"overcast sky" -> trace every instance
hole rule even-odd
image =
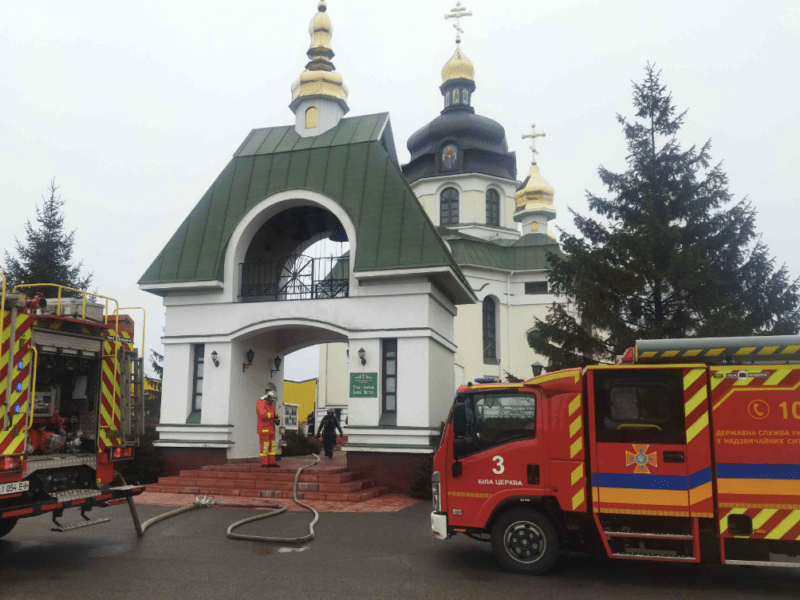
[[[290,87],[307,63],[308,23],[316,10],[317,0],[149,1],[130,3],[25,0],[0,2],[0,203],[0,247],[11,250],[54,175],[66,200],[67,228],[77,228],[75,255],[82,259],[100,293],[117,298],[123,306],[145,306],[148,311],[147,347],[159,349],[164,317],[160,298],[137,290],[137,281],[252,128],[292,124]],[[676,0],[665,2],[634,0],[549,0],[464,0],[474,16],[464,20],[463,52],[475,63],[477,90],[473,101],[477,112],[503,124],[522,179],[530,163],[530,153],[520,135],[535,121],[548,136],[539,143],[541,172],[556,190],[557,226],[574,232],[566,207],[586,214],[585,190],[604,192],[596,173],[599,165],[620,171],[625,169],[625,144],[615,114],[632,115],[630,80],[641,80],[647,60],[657,63],[679,109],[690,109],[680,138],[686,147],[713,139],[712,157],[723,161],[736,199],[748,196],[759,209],[758,227],[779,264],[786,263],[794,276],[800,275],[796,243],[800,201],[796,164],[800,163],[797,60],[800,55],[800,1]],[[406,0],[402,2],[328,0],[328,11],[334,26],[335,65],[349,87],[351,116],[389,111],[401,161],[408,162],[407,138],[441,111],[440,70],[455,49],[453,23],[442,18],[456,0]],[[286,378],[301,379],[316,376],[315,352],[307,360],[286,360]]]

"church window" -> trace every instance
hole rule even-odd
[[[200,412],[202,408],[203,382],[204,376],[204,356],[205,344],[195,344],[193,347],[193,385],[192,408],[192,412]]]
[[[458,224],[459,220],[459,194],[457,190],[453,188],[447,188],[441,193],[440,216],[440,225]]]
[[[457,88],[453,90],[453,102],[454,104],[458,104],[459,102],[459,91]]]
[[[318,109],[315,107],[310,107],[305,114],[305,129],[312,129],[318,127]]]
[[[532,295],[549,294],[547,281],[542,281],[540,282],[525,282],[525,295]]]
[[[489,225],[499,226],[500,222],[500,197],[498,192],[494,189],[488,189],[486,192],[486,223]]]
[[[445,93],[445,107],[451,106],[450,105],[450,100],[451,96],[449,91]]]
[[[382,342],[383,358],[383,413],[396,413],[397,407],[397,339],[384,339]]]
[[[494,299],[490,297],[486,297],[483,302],[483,354],[484,360],[496,361],[497,357],[496,314],[496,305]]]
[[[469,93],[467,89],[463,89],[462,92],[462,100],[463,104],[469,105]]]

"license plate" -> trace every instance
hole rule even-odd
[[[0,496],[20,493],[28,490],[30,484],[26,481],[19,482],[15,482],[0,484]]]

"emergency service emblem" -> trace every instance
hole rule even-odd
[[[633,444],[635,454],[626,450],[626,466],[635,465],[634,473],[643,474],[649,474],[650,472],[648,466],[657,467],[657,452],[647,453],[649,445]]]

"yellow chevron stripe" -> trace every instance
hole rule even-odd
[[[705,372],[705,369],[693,369],[688,372],[683,378],[684,390],[685,391],[689,389]]]
[[[673,350],[671,351],[666,351],[662,353],[662,357],[665,358],[670,358],[674,357],[679,354],[679,350]]]
[[[569,437],[571,438],[581,429],[582,425],[582,419],[580,415],[570,424],[569,433]]]
[[[689,443],[709,425],[709,418],[707,410],[701,415],[693,425],[688,428],[687,433],[687,443]]]
[[[800,349],[800,345],[797,345],[793,346],[788,346],[781,351],[780,354],[792,354],[797,353]]]
[[[704,385],[689,401],[685,403],[685,416],[689,416],[697,407],[707,399],[707,389]]]
[[[778,350],[779,346],[769,346],[761,349],[758,353],[758,355],[768,355],[772,354]]]
[[[763,386],[776,386],[793,370],[792,366],[787,368],[779,368],[764,382]]]
[[[732,385],[735,387],[744,387],[749,385],[753,382],[755,378],[749,377],[745,379],[737,379],[736,382]]]
[[[570,403],[568,407],[568,414],[570,417],[580,408],[581,404],[581,394],[578,394]]]
[[[585,490],[582,488],[572,497],[572,510],[576,510],[584,501]]]
[[[657,353],[658,352],[652,351],[649,351],[639,354],[639,358],[650,358],[654,357]]]
[[[580,464],[577,468],[572,471],[571,478],[571,485],[575,486],[574,485],[584,477],[584,465]]]
[[[579,382],[581,373],[580,368],[565,372],[558,372],[553,374],[541,375],[532,379],[527,381],[526,384],[530,384],[539,385],[546,382],[563,378],[572,378],[575,383]]]
[[[753,529],[755,530],[760,528],[778,511],[775,509],[762,509],[758,514],[752,521]]]
[[[706,352],[705,356],[709,356],[714,357],[718,356],[723,353],[725,349],[723,348],[719,348],[715,349],[711,349]]]
[[[728,528],[728,518],[730,515],[743,514],[746,512],[747,508],[734,508],[720,520],[720,535],[724,534]]]
[[[800,510],[796,510],[789,513],[786,518],[767,535],[764,539],[780,539],[800,521]]]
[[[681,356],[689,358],[694,357],[700,354],[703,351],[700,349],[696,349],[692,350],[688,350]]]
[[[583,438],[579,437],[570,447],[570,458],[574,458],[583,448]]]
[[[736,351],[734,355],[747,355],[751,354],[755,351],[756,347],[743,347]]]

